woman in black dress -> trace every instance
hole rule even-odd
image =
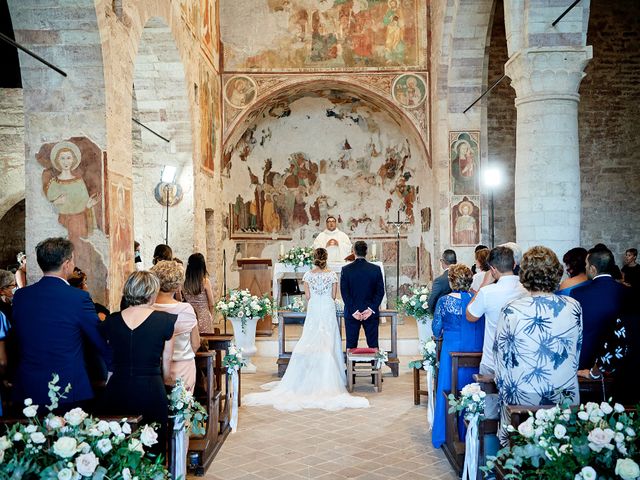
[[[151,448],[151,452],[166,454],[168,411],[168,404],[163,377],[169,377],[173,348],[173,332],[177,315],[156,311],[152,307],[158,293],[160,284],[156,276],[146,271],[137,271],[130,275],[124,286],[123,295],[129,306],[121,312],[109,315],[104,322],[105,335],[113,351],[113,375],[107,383],[105,395],[105,413],[116,415],[143,415],[142,424],[157,422],[158,443]]]

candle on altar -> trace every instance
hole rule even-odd
[[[376,258],[377,256],[377,244],[375,243],[373,243],[372,248],[372,258]]]
[[[285,251],[284,244],[282,243],[280,243],[280,255],[281,257],[284,256]]]

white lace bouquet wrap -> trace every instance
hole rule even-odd
[[[460,396],[457,400],[453,394],[449,394],[448,398],[450,407],[449,413],[464,411],[464,417],[468,423],[465,442],[465,458],[462,476],[462,480],[476,480],[477,476],[478,464],[479,443],[478,426],[479,421],[484,415],[486,393],[482,391],[479,383],[471,383],[462,388]]]

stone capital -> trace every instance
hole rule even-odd
[[[585,77],[584,69],[592,56],[592,46],[583,47],[540,47],[523,49],[515,53],[505,65],[505,74],[510,77],[512,87],[517,91],[516,107],[524,103],[548,100],[565,100],[579,102],[579,96],[578,91],[581,80]]]

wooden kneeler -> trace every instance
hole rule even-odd
[[[374,380],[374,391],[381,392],[382,388],[381,369],[376,364],[376,355],[378,352],[378,348],[356,348],[354,349],[347,349],[347,390],[353,393],[354,385],[354,376],[368,377],[373,376]]]
[[[441,447],[453,469],[460,476],[464,465],[465,447],[465,442],[459,440],[458,420],[459,412],[448,413],[448,396],[452,391],[443,391],[444,399],[446,403],[445,440]],[[460,391],[457,387],[458,381],[458,369],[468,367],[468,368],[479,367],[482,354],[481,352],[450,352],[451,360],[451,383],[455,396],[459,396]]]

